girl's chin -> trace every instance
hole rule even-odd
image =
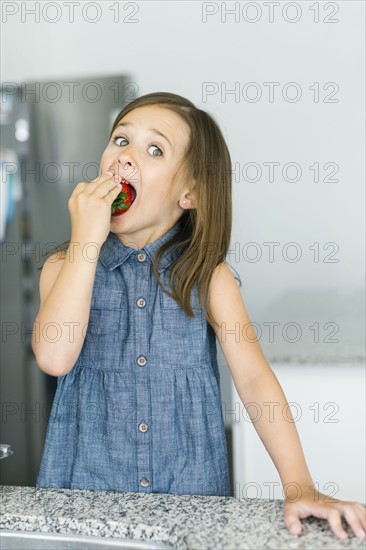
[[[120,214],[115,215],[111,215],[111,221],[120,219],[125,216],[125,214],[128,212],[126,211]]]
[[[131,208],[132,208],[132,204],[129,208],[120,213],[115,215],[111,215],[111,221],[113,220],[117,220],[122,218],[126,216]]]

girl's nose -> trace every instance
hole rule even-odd
[[[134,149],[130,144],[126,149],[126,147],[121,149],[118,155],[118,152],[116,157],[119,163],[123,166],[128,163],[130,166],[138,164],[136,162],[136,158]]]
[[[135,167],[137,167],[137,165],[133,158],[132,158],[130,154],[124,151],[118,156],[116,162],[120,165],[125,169]]]
[[[134,162],[130,161],[119,161],[119,163],[121,166],[123,170],[136,170],[136,166]]]
[[[119,158],[118,161],[119,166],[117,166],[118,172],[125,177],[128,181],[133,181],[137,176],[138,169],[136,164],[131,160],[126,160],[122,158]]]

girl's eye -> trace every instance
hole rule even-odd
[[[155,150],[152,155],[153,156],[159,156],[159,157],[163,155],[163,153],[161,149],[157,146],[153,144],[149,147],[148,152],[151,148],[155,148]]]
[[[159,157],[163,156],[163,151],[157,146],[153,144],[152,143],[149,147],[148,151],[150,151],[151,148],[154,148],[154,150],[151,156],[155,156]],[[122,136],[114,136],[116,137],[112,138],[112,142],[119,146],[122,144],[118,143],[117,144],[117,140],[121,140],[127,142],[128,142],[128,140]]]
[[[125,141],[127,141],[124,137],[120,136],[116,136],[111,140],[117,145],[118,145],[117,142],[117,140],[121,139]]]

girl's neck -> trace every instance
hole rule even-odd
[[[131,247],[137,250],[139,250],[143,248],[149,244],[158,240],[172,228],[170,227],[161,227],[157,228],[147,228],[137,233],[130,234],[124,233],[114,233],[118,240],[125,246]]]

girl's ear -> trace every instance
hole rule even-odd
[[[184,209],[186,209],[197,208],[196,201],[196,196],[195,187],[192,187],[194,188],[190,191],[182,193],[181,197],[179,201],[179,206]]]

